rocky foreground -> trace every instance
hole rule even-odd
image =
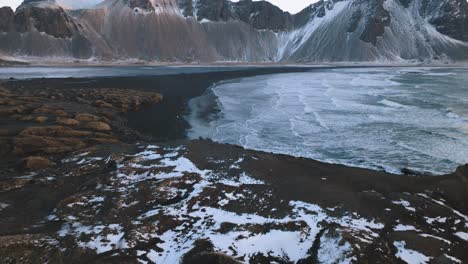
[[[251,151],[232,146],[225,146],[203,141],[172,145],[100,146],[73,153],[52,168],[28,174],[3,176],[0,187],[1,210],[0,215],[0,255],[3,263],[178,263],[362,263],[463,263],[467,261],[468,229],[466,211],[466,184],[462,187],[462,181],[468,179],[468,168],[460,168],[457,174],[431,178],[398,176]]]
[[[41,169],[49,167],[52,163],[47,156],[64,154],[97,144],[119,143],[121,139],[133,133],[127,132],[120,114],[140,109],[144,105],[161,101],[162,95],[155,93],[124,89],[66,89],[41,88],[41,89],[18,87],[7,89],[0,86],[0,138],[2,163],[13,166],[22,158],[23,168],[27,170]]]
[[[468,259],[468,166],[461,167],[451,175],[433,177],[392,175],[380,172],[322,163],[310,160],[246,150],[241,148],[204,141],[177,141],[162,143],[143,142],[136,131],[127,128],[123,113],[163,100],[161,94],[131,89],[33,89],[19,86],[13,87],[0,89],[0,263],[308,263],[466,263]]]

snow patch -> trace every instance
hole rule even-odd
[[[396,256],[402,260],[409,264],[421,264],[428,263],[431,258],[424,255],[423,254],[413,250],[409,249],[406,248],[406,243],[403,241],[398,241],[394,242],[394,246],[398,249],[397,250]]]

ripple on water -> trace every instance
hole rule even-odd
[[[404,168],[434,173],[445,173],[453,171],[459,164],[468,163],[468,116],[466,109],[468,69],[404,68],[380,68],[376,69],[346,69],[318,70],[307,73],[281,74],[241,79],[216,85],[203,96],[191,100],[191,113],[187,118],[192,126],[189,137],[207,137],[219,142],[237,144],[248,148],[316,159],[327,162],[377,169],[398,173]],[[216,108],[203,109],[214,104]]]

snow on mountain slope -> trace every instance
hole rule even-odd
[[[59,6],[49,1],[30,1],[30,3],[23,3],[14,14],[10,8],[2,8],[2,15],[8,26],[3,28],[0,38],[0,51],[13,56],[63,57],[84,58],[88,58],[92,56],[95,50],[101,46],[106,44],[99,41],[99,37],[93,44],[86,36],[89,31],[82,25],[73,18],[63,9]]]
[[[130,0],[126,1],[116,0],[105,1],[101,11],[93,10],[82,10],[77,17],[84,23],[92,21],[89,25],[113,47],[115,55],[121,58],[136,58],[148,60],[171,61],[270,61],[274,58],[277,49],[275,36],[272,32],[258,31],[240,21],[231,19],[226,21],[209,21],[205,20],[199,21],[193,17],[185,17],[175,1],[160,0],[142,1]]]
[[[63,57],[84,59],[95,58],[102,60],[136,59],[154,61],[204,62],[221,61],[256,62],[275,61],[298,62],[329,61],[448,61],[468,59],[468,3],[464,0],[339,0],[319,1],[293,16],[269,3],[244,0],[234,3],[227,0],[106,0],[93,8],[81,9],[63,9],[72,2],[68,0],[28,0],[15,12],[8,8],[0,9],[0,52],[15,56]]]
[[[406,8],[399,0],[374,0],[370,1],[364,0],[346,1],[330,1],[325,3],[324,14],[312,14],[311,20],[305,26],[290,33],[284,33],[280,35],[281,43],[280,56],[281,60],[292,61],[387,61],[420,59],[421,60],[458,59],[468,59],[468,44],[450,37],[441,33],[424,18],[419,13],[423,0],[412,0]]]

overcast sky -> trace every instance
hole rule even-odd
[[[317,0],[268,0],[268,1],[273,3],[283,9],[292,13],[297,13],[310,4],[314,2],[317,2]],[[10,6],[14,9],[24,0],[0,0],[0,6]],[[78,1],[80,0],[75,0]]]

